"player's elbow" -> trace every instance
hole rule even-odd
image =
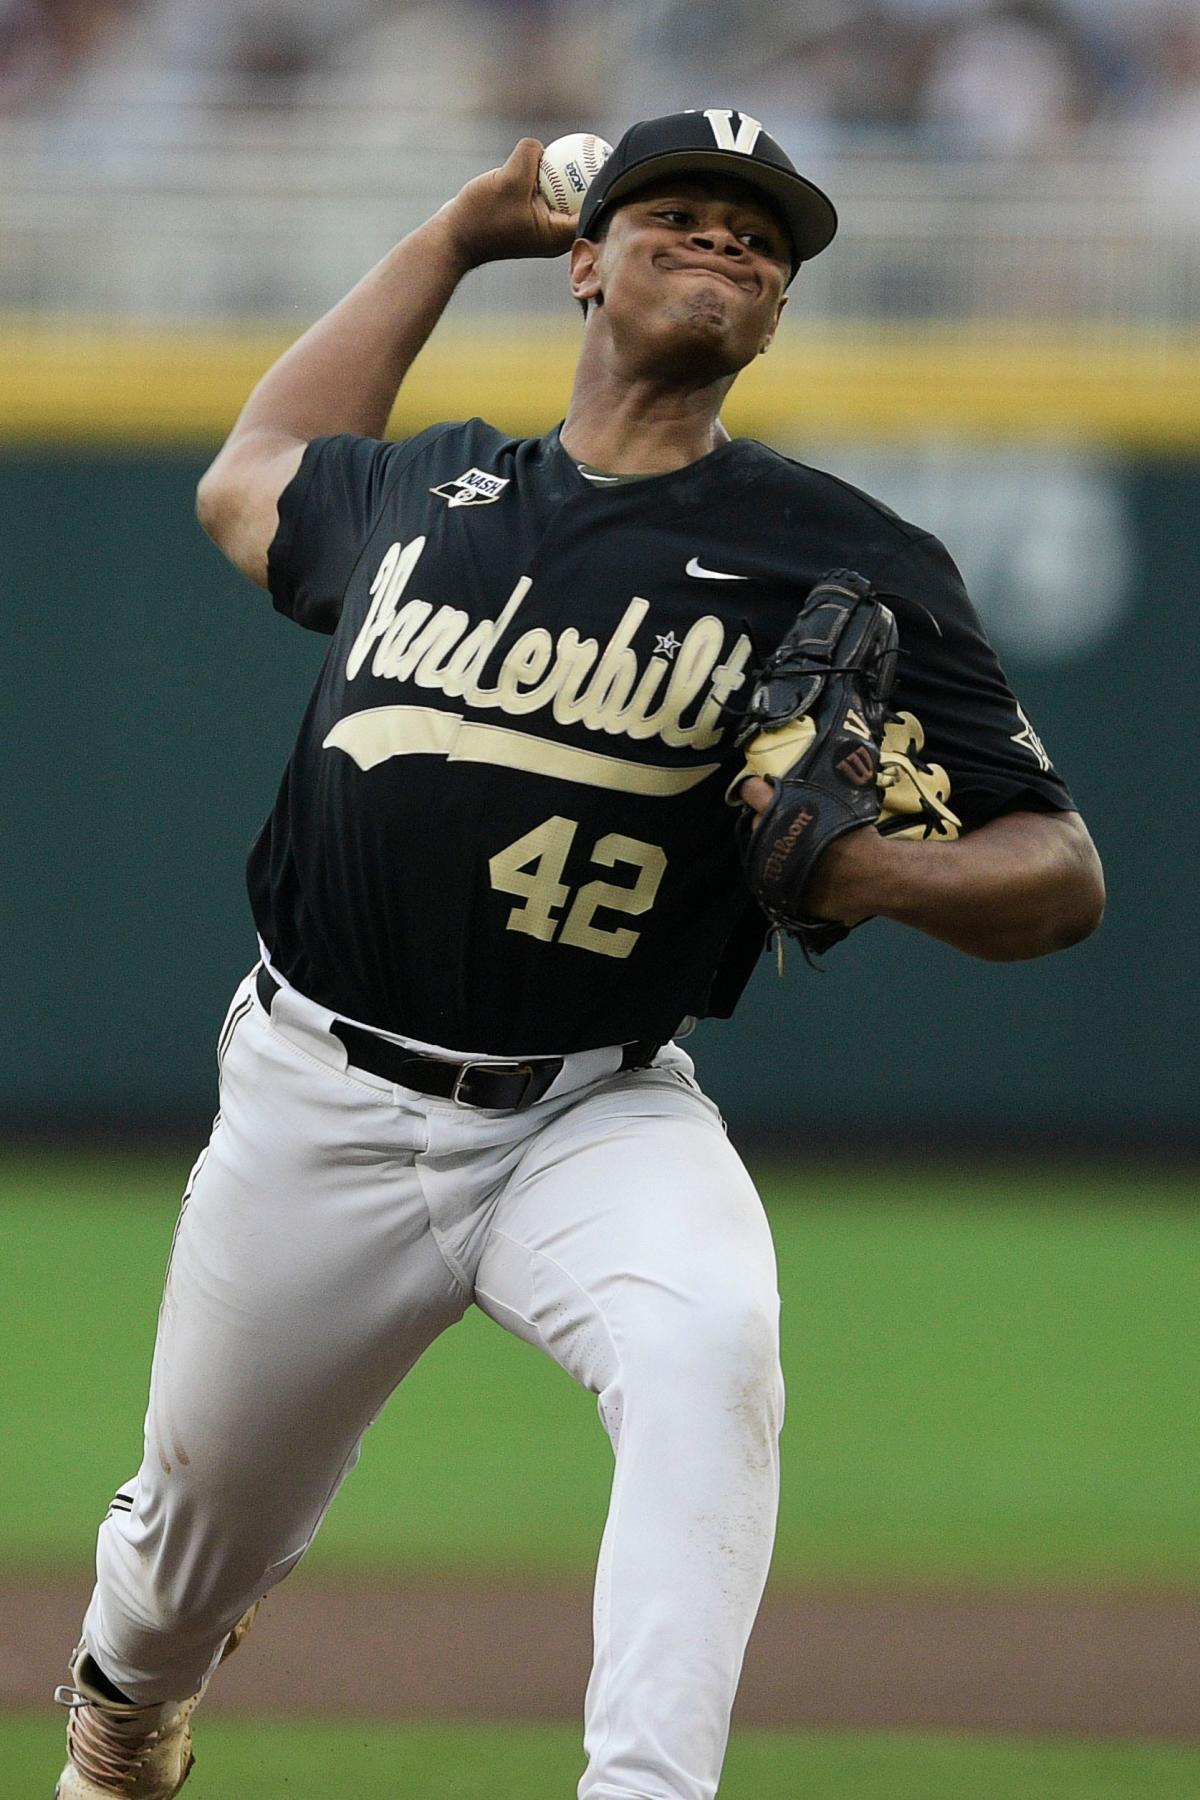
[[[224,548],[223,540],[229,527],[230,511],[230,496],[227,489],[216,474],[216,465],[212,465],[202,476],[197,486],[195,501],[196,516],[203,530],[220,548]]]
[[[196,490],[195,504],[198,521],[206,533],[230,560],[239,561],[237,553],[240,538],[243,534],[248,502],[247,486],[236,459],[231,456],[226,445],[201,477]]]
[[[1083,942],[1097,930],[1103,918],[1104,906],[1103,885],[1097,895],[1091,891],[1063,898],[1044,918],[1038,931],[1031,936],[1030,947],[1018,953],[1022,959],[1051,954],[1067,950]]]
[[[201,525],[227,558],[251,580],[261,587],[267,587],[269,550],[279,526],[278,500],[298,471],[307,441],[274,427],[238,426],[198,484],[195,508]]]
[[[260,526],[254,507],[254,497],[238,479],[236,470],[228,471],[219,456],[198,483],[195,500],[196,515],[201,526],[224,556],[241,572],[261,588],[267,586],[267,547],[275,522],[273,513],[270,529]]]
[[[1101,860],[1089,832],[1078,814],[1070,814],[1062,821],[1067,837],[1064,874],[1059,893],[1056,920],[1057,930],[1054,950],[1067,949],[1085,940],[1099,928],[1105,912],[1106,890]]]
[[[958,946],[983,961],[1005,963],[1033,960],[1067,950],[1082,942],[1098,928],[1103,914],[1103,904],[1066,903],[1060,898],[1032,908],[1019,920],[1006,922],[1003,928],[971,936],[969,940],[954,939]]]
[[[1076,814],[1055,821],[1061,832],[1059,854],[1054,865],[1045,872],[1040,889],[1033,894],[1021,927],[998,937],[983,953],[986,960],[1003,961],[1027,960],[1067,950],[1088,939],[1099,927],[1104,916],[1106,895],[1102,864],[1088,831]]]

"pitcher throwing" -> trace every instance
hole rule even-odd
[[[1088,834],[1010,690],[942,545],[847,484],[722,430],[719,410],[738,373],[771,346],[791,280],[835,235],[833,206],[750,117],[715,107],[635,124],[591,183],[578,219],[553,213],[536,188],[540,144],[526,139],[400,245],[266,374],[199,488],[200,520],[225,553],[297,625],[329,635],[329,650],[247,877],[262,959],[236,993],[219,1040],[221,1116],[189,1182],[166,1278],[141,1465],[100,1528],[96,1586],[71,1668],[65,1800],[168,1800],[187,1778],[194,1704],[260,1598],[304,1556],[369,1424],[425,1349],[471,1305],[552,1357],[594,1394],[616,1458],[611,1507],[599,1554],[581,1800],[713,1800],[736,1686],[772,1554],[782,1408],[775,1259],[760,1199],[675,1038],[692,1018],[731,1012],[765,943],[764,905],[824,946],[877,914],[989,959],[1032,957],[1077,942],[1099,921],[1102,881]],[[572,400],[562,427],[525,441],[477,418],[382,441],[396,391],[464,274],[495,258],[562,255],[585,320]],[[815,761],[795,735],[813,653],[827,694],[846,694],[846,745]],[[825,837],[808,831],[814,769],[855,786]],[[791,632],[808,597],[833,570],[809,637]],[[871,662],[861,690],[837,659],[849,644]],[[774,735],[767,748],[745,735],[751,696]],[[836,989],[799,985],[797,1008],[836,1005]],[[779,819],[787,826],[759,857],[753,818]],[[749,891],[759,864],[786,893]],[[792,684],[781,712],[770,699],[785,664]]]

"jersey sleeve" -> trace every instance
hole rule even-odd
[[[881,761],[888,773],[880,828],[888,835],[950,839],[1010,810],[1074,810],[1074,802],[1008,682],[951,557],[936,538],[922,534],[882,568],[876,579],[877,592],[896,612],[900,633],[900,655]]]
[[[275,609],[304,627],[330,635],[337,628],[347,584],[379,518],[385,498],[418,440],[396,443],[349,435],[316,438],[307,445],[297,472],[278,500],[279,526],[268,553],[268,583]]]

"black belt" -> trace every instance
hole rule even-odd
[[[407,1088],[476,1108],[519,1111],[533,1105],[546,1094],[564,1067],[564,1057],[551,1057],[501,1061],[451,1061],[424,1054],[389,1041],[348,1022],[335,1018],[328,1029],[345,1045],[350,1065]],[[659,1047],[657,1042],[643,1041],[623,1046],[621,1071],[647,1066]],[[255,982],[258,999],[268,1013],[281,986],[261,964]]]

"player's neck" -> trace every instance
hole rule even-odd
[[[624,378],[581,361],[561,438],[564,449],[574,459],[610,473],[650,474],[671,472],[698,460],[729,439],[718,413],[731,381],[723,380],[695,390],[666,389],[652,381]]]

